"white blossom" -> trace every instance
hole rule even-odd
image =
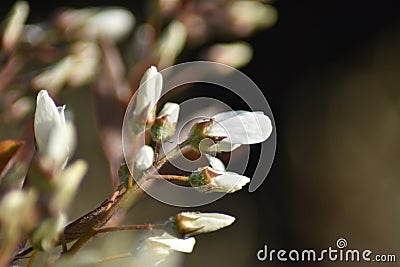
[[[147,145],[143,145],[137,152],[135,158],[135,168],[142,171],[147,169],[152,166],[154,159],[154,152],[153,148]]]
[[[0,220],[4,239],[14,239],[19,240],[21,235],[25,232],[30,231],[35,225],[37,217],[36,218],[35,209],[36,201],[38,197],[37,192],[32,190],[30,191],[15,190],[11,190],[5,194],[0,203]]]
[[[24,1],[16,1],[12,8],[12,11],[5,26],[3,24],[3,31],[1,40],[3,49],[7,51],[11,51],[19,41],[20,36],[23,32],[24,26],[29,14],[29,6],[28,2]]]
[[[184,24],[178,20],[173,20],[166,28],[162,33],[158,46],[159,53],[160,57],[159,64],[160,66],[165,67],[172,65],[185,46],[187,38],[187,30]]]
[[[204,147],[200,147],[200,149],[206,152],[216,152],[231,151],[243,144],[253,144],[265,141],[270,135],[272,131],[272,126],[271,121],[268,116],[260,112],[236,111],[230,111],[217,114],[211,118],[215,121],[211,125],[205,128],[204,133],[209,138],[214,139],[218,138],[223,140],[216,141],[214,144]]]
[[[161,94],[162,87],[163,81],[162,76],[157,70],[156,66],[151,66],[144,74],[141,80],[139,89],[136,95],[136,105],[134,111],[133,110],[134,119],[142,123],[145,123],[155,106]]]
[[[164,105],[162,109],[158,115],[158,118],[162,118],[165,117],[167,121],[171,124],[176,124],[178,120],[179,116],[180,107],[179,104],[169,102],[165,104]]]
[[[88,168],[87,163],[83,160],[77,160],[68,166],[61,172],[55,177],[55,190],[54,194],[50,203],[52,209],[56,211],[65,211],[70,205],[85,174]]]
[[[57,169],[60,169],[64,167],[75,146],[76,138],[75,129],[71,121],[65,119],[64,111],[66,106],[58,107],[57,108],[54,102],[49,96],[47,90],[41,90],[38,95],[34,120],[34,130],[37,147],[40,154],[46,167]]]
[[[50,217],[42,220],[40,226],[33,232],[32,237],[32,242],[34,246],[39,247],[46,251],[54,247],[58,239],[61,232],[62,232],[67,221],[66,215],[60,211],[55,217]]]
[[[112,7],[98,8],[88,7],[90,8],[74,9],[68,9],[61,13],[56,22],[58,26],[65,30],[67,32],[73,32],[75,38],[86,39],[108,39],[118,41],[126,37],[133,29],[135,22],[135,17],[129,10],[121,7]]]
[[[168,140],[172,138],[175,134],[176,126],[179,116],[180,107],[179,104],[168,102],[163,107],[153,124],[150,132],[152,138],[155,142],[160,143]]]
[[[218,213],[211,213],[189,212],[182,212],[170,218],[166,225],[170,226],[166,228],[171,234],[186,238],[192,236],[212,232],[228,226],[232,224],[235,220],[235,218],[229,215]]]
[[[189,183],[199,191],[207,193],[214,192],[219,192],[232,193],[242,189],[243,186],[250,182],[250,178],[247,177],[234,172],[231,172],[223,170],[225,167],[221,161],[216,158],[212,158],[211,165],[219,169],[215,169],[214,167],[206,167],[202,168],[192,173],[189,177]]]
[[[91,36],[93,38],[108,38],[117,41],[121,40],[129,34],[133,28],[135,23],[135,18],[132,13],[128,10],[124,8],[118,7],[110,7],[99,11],[93,16],[91,16],[83,26],[84,28],[84,32],[87,36]]]
[[[193,250],[196,241],[194,237],[187,238],[185,239],[177,238],[169,234],[164,232],[161,236],[156,236],[147,238],[147,242],[152,244],[152,245],[157,247],[158,246],[166,247],[168,250],[172,250],[187,253],[191,253]]]

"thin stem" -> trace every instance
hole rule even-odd
[[[27,267],[32,267],[36,257],[38,253],[38,250],[34,249],[32,253],[27,264]]]
[[[140,225],[127,225],[123,226],[109,227],[97,229],[96,230],[95,234],[106,233],[118,231],[133,230],[147,230],[151,231],[154,229],[163,227],[163,225],[161,224],[144,224]]]
[[[161,144],[158,142],[157,141],[155,148],[154,158],[154,162],[157,162],[159,157],[160,147],[161,149]]]
[[[131,187],[127,189],[125,193],[109,208],[98,222],[88,231],[79,238],[73,245],[67,253],[68,254],[74,254],[80,250],[96,233],[95,229],[99,229],[108,220],[121,208],[127,209],[132,206],[136,199],[138,198],[142,191],[140,185],[146,180],[149,175],[153,175],[155,170],[159,170],[168,160],[174,157],[179,150],[185,147],[191,143],[191,140],[188,139],[183,142],[175,147],[170,151],[162,158],[154,164],[153,168],[144,173],[138,182]]]
[[[169,160],[167,159],[173,158],[174,155],[180,150],[187,146],[191,143],[191,140],[187,139],[186,140],[176,146],[170,151],[162,158],[157,162],[154,164],[154,168],[158,170],[159,169]]]
[[[147,179],[160,179],[169,180],[182,181],[186,182],[188,181],[188,177],[187,176],[175,175],[149,175],[148,174]]]

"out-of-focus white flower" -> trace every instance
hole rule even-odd
[[[143,171],[151,167],[154,161],[154,152],[153,148],[147,145],[143,145],[137,152],[135,158],[135,168],[139,170]]]
[[[54,211],[65,211],[69,206],[74,197],[79,186],[88,168],[87,163],[83,160],[77,160],[68,166],[54,178],[55,184],[55,191],[52,199],[50,203],[51,207]]]
[[[144,74],[141,80],[140,85],[135,98],[136,99],[135,108],[133,112],[133,130],[137,133],[139,133],[145,129],[146,123],[151,125],[155,119],[155,112],[156,104],[160,97],[162,89],[163,81],[162,75],[158,72],[156,66],[151,66]]]
[[[182,261],[181,253],[176,253],[177,251],[180,252],[190,253],[192,251],[195,244],[195,238],[179,239],[166,233],[161,234],[163,235],[148,237],[145,240],[141,241],[132,254],[132,261],[129,263],[133,266],[162,266],[166,267],[173,266],[181,266],[180,262]]]
[[[201,234],[212,232],[228,226],[232,224],[235,220],[235,218],[229,215],[218,213],[211,213],[189,212],[182,212],[170,218],[166,223],[166,230],[171,234],[175,236],[185,238]]]
[[[67,221],[66,215],[60,211],[55,218],[51,217],[46,219],[42,221],[40,225],[33,233],[31,238],[31,242],[34,247],[47,251],[52,248],[53,248],[59,238],[60,233],[62,232]]]
[[[234,68],[240,68],[244,66],[249,63],[253,55],[253,51],[251,45],[245,42],[233,42],[235,43],[217,44],[211,46],[208,50],[206,54],[206,60],[212,61],[228,65]]]
[[[232,20],[231,24],[232,26],[232,30],[237,34],[241,36],[246,36],[253,33],[255,30],[264,28],[269,27],[275,24],[277,20],[278,14],[276,10],[273,6],[269,5],[256,1],[234,1],[228,9],[228,14]]]
[[[65,119],[64,111],[66,106],[58,107],[57,108],[54,102],[49,96],[46,90],[41,90],[38,95],[34,120],[34,129],[37,146],[42,159],[42,162],[46,168],[57,170],[62,169],[65,165],[75,146],[75,142],[76,138],[75,129],[71,121]]]
[[[270,135],[272,131],[272,126],[270,118],[261,112],[235,111],[230,111],[214,115],[210,120],[198,123],[192,127],[189,138],[193,141],[191,144],[194,148],[207,153],[218,152],[224,152],[232,151],[243,144],[253,144],[265,141]]]
[[[20,240],[21,236],[28,232],[35,226],[37,218],[37,214],[35,213],[35,209],[36,201],[38,196],[35,191],[30,191],[14,190],[9,192],[1,199],[0,206],[0,219],[3,236],[4,239],[12,240],[16,241]]]
[[[187,31],[184,24],[177,20],[173,20],[167,27],[162,34],[159,44],[159,56],[160,54],[159,66],[163,67],[167,67],[172,65],[177,57],[181,52],[186,44],[187,36]]]
[[[37,89],[45,87],[50,88],[51,92],[54,93],[60,90],[65,84],[67,82],[76,62],[74,56],[68,55],[60,60],[55,64],[47,68],[42,72],[32,79],[32,86]]]
[[[71,53],[60,60],[57,63],[46,69],[35,77],[32,81],[32,86],[37,89],[46,87],[51,88],[51,92],[54,93],[58,91],[67,84],[73,87],[81,86],[91,81],[98,71],[101,54],[98,46],[93,42],[75,42],[71,47]]]
[[[71,50],[71,54],[75,60],[73,68],[70,69],[67,82],[69,86],[76,87],[81,86],[88,83],[93,80],[99,69],[99,64],[101,56],[101,51],[97,44],[93,42],[77,42],[72,45]]]
[[[198,190],[202,192],[221,192],[232,193],[242,189],[243,186],[250,182],[250,178],[247,177],[234,172],[229,172],[225,171],[225,167],[223,163],[217,158],[210,156],[206,154],[207,157],[212,167],[205,167],[198,170],[194,172],[189,176],[189,180],[190,184]]]
[[[128,10],[124,8],[118,7],[109,7],[96,13],[95,15],[89,18],[86,24],[84,24],[84,31],[86,35],[95,38],[108,38],[117,41],[122,39],[130,33],[134,26],[135,22],[135,18],[132,13]]]
[[[180,108],[179,104],[168,102],[163,107],[163,108],[158,115],[151,129],[151,135],[154,141],[157,142],[167,141],[174,136],[177,122],[178,121]]]
[[[10,16],[4,30],[2,38],[2,46],[5,51],[10,51],[18,42],[24,27],[25,22],[28,17],[29,11],[29,4],[25,1],[17,1],[13,6]]]
[[[57,25],[63,29],[68,34],[72,33],[75,38],[86,39],[99,39],[103,38],[118,41],[126,37],[133,29],[135,22],[135,16],[127,9],[120,7],[92,8],[75,9],[70,9],[63,12],[57,19]]]
[[[148,237],[146,241],[150,244],[155,247],[159,247],[159,246],[167,248],[168,250],[172,250],[187,253],[191,253],[193,250],[196,241],[194,237],[187,238],[185,239],[177,238],[169,234],[164,232],[161,236]]]

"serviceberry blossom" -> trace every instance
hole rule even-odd
[[[162,109],[158,115],[151,129],[151,136],[155,142],[161,142],[166,141],[170,139],[174,136],[177,122],[178,121],[180,108],[179,104],[169,102],[164,105]]]
[[[146,241],[151,244],[152,244],[153,247],[164,247],[168,249],[168,250],[172,250],[187,253],[191,253],[193,250],[196,241],[194,237],[187,238],[185,239],[177,238],[165,232],[160,236],[156,236],[147,238]]]
[[[147,169],[152,166],[154,159],[154,152],[153,148],[147,145],[143,145],[137,152],[135,158],[135,168],[141,171],[143,171]]]
[[[235,220],[235,218],[229,215],[218,213],[211,213],[189,212],[182,212],[170,218],[166,223],[166,230],[171,234],[181,238],[185,238],[201,234],[212,232],[228,226],[232,224]]]
[[[162,75],[158,72],[156,66],[151,66],[144,74],[141,80],[140,85],[136,97],[136,105],[133,114],[134,124],[144,125],[147,121],[153,122],[155,118],[155,106],[161,94],[162,87],[163,81]]]
[[[76,136],[75,129],[72,122],[68,120],[66,120],[64,112],[66,106],[58,107],[55,104],[48,94],[47,90],[41,90],[38,94],[35,114],[34,119],[34,131],[37,148],[42,160],[42,162],[45,166],[54,170],[59,170],[63,168],[67,162],[68,159],[74,149],[76,141]]]
[[[232,151],[243,144],[254,144],[263,142],[269,137],[272,131],[272,126],[271,121],[268,116],[261,112],[237,111],[229,111],[214,115],[211,119],[198,123],[191,130],[190,137],[192,140],[192,145],[194,148],[206,153],[225,152]]]
[[[207,157],[210,161],[211,167],[204,167],[192,173],[189,177],[189,181],[191,185],[201,192],[219,192],[232,193],[242,189],[243,186],[250,182],[250,178],[247,177],[234,172],[229,172],[225,171],[225,167],[223,163],[217,158],[207,155]]]

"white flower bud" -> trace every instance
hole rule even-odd
[[[189,177],[189,181],[192,187],[194,187],[201,192],[209,193],[212,192],[219,192],[232,193],[242,189],[243,186],[250,182],[249,178],[245,176],[232,172],[219,171],[214,169],[210,167],[204,167],[192,173]]]
[[[69,9],[60,14],[60,15],[56,20],[56,24],[65,31],[65,33],[71,37],[79,39],[101,39],[103,38],[118,41],[122,39],[128,35],[134,27],[135,21],[134,15],[127,9],[120,7],[91,8],[75,9]]]
[[[74,127],[72,122],[65,120],[64,110],[66,106],[58,107],[57,108],[54,102],[49,96],[46,90],[41,90],[37,97],[37,102],[34,120],[34,127],[35,137],[39,154],[40,154],[44,167],[55,170],[63,169],[69,157],[74,149],[76,136]]]
[[[35,209],[36,201],[38,196],[35,191],[30,191],[14,190],[5,194],[0,203],[0,219],[3,236],[4,239],[18,241],[24,233],[28,232],[35,226],[37,218],[37,214],[35,213]]]
[[[147,169],[152,166],[154,159],[154,152],[153,148],[147,145],[143,145],[137,152],[135,158],[135,168],[139,170],[143,171]]]
[[[50,203],[51,207],[54,211],[65,211],[69,206],[72,201],[81,182],[88,168],[87,163],[83,160],[77,160],[71,164],[56,176],[54,180],[55,184],[55,191],[52,199]]]
[[[166,141],[173,137],[175,133],[176,124],[178,120],[180,107],[179,104],[168,102],[164,106],[157,117],[151,129],[151,134],[152,138],[155,142],[159,142]]]
[[[15,46],[17,44],[22,33],[25,22],[28,17],[29,13],[29,6],[28,2],[24,1],[18,1],[13,5],[12,12],[9,18],[4,30],[2,38],[2,46],[5,51],[11,51]]]
[[[187,31],[185,26],[179,20],[173,20],[167,27],[163,32],[159,44],[159,53],[160,57],[159,66],[166,67],[172,65],[177,57],[181,52],[186,44],[187,36]]]
[[[60,212],[55,218],[48,218],[42,221],[40,225],[33,233],[31,238],[31,242],[34,247],[47,251],[52,248],[56,245],[57,240],[59,240],[59,236],[63,230],[65,225],[67,221],[66,215]]]
[[[241,36],[246,36],[254,32],[255,30],[265,28],[274,25],[277,20],[278,13],[274,7],[270,5],[267,5],[257,1],[234,1],[228,9],[228,15],[231,17],[232,21],[231,23],[232,29],[235,33]]]
[[[206,54],[206,60],[221,63],[230,66],[234,68],[241,68],[249,63],[253,56],[253,51],[251,45],[245,42],[233,42],[235,43],[217,44],[211,46],[208,50]]]
[[[72,71],[73,71],[76,61],[75,57],[71,55],[68,55],[57,62],[57,63],[46,69],[35,77],[32,81],[32,86],[36,89],[47,87],[47,88],[51,88],[51,92],[55,93],[59,91],[65,84],[68,80]]]
[[[135,23],[135,18],[133,14],[128,10],[124,8],[118,7],[110,7],[99,11],[93,16],[91,16],[83,26],[84,35],[93,38],[108,38],[117,41],[121,40],[129,34],[133,28]]]
[[[140,133],[141,131],[145,130],[146,123],[151,125],[154,121],[155,117],[155,112],[156,104],[160,97],[162,89],[163,81],[162,75],[158,72],[156,66],[151,66],[144,74],[141,80],[140,85],[135,98],[136,99],[135,108],[133,112],[133,119],[132,123],[133,129],[136,133]]]
[[[223,214],[217,213],[211,213],[189,212],[182,212],[174,216],[169,219],[166,224],[166,230],[171,234],[175,236],[185,238],[201,234],[212,232],[228,226],[232,224],[235,220],[235,218],[231,216]]]
[[[169,234],[164,232],[161,236],[156,236],[147,238],[147,243],[152,245],[154,247],[165,247],[169,250],[172,250],[187,253],[191,253],[193,250],[196,241],[194,237],[186,238],[188,239],[183,239],[177,238]]]

